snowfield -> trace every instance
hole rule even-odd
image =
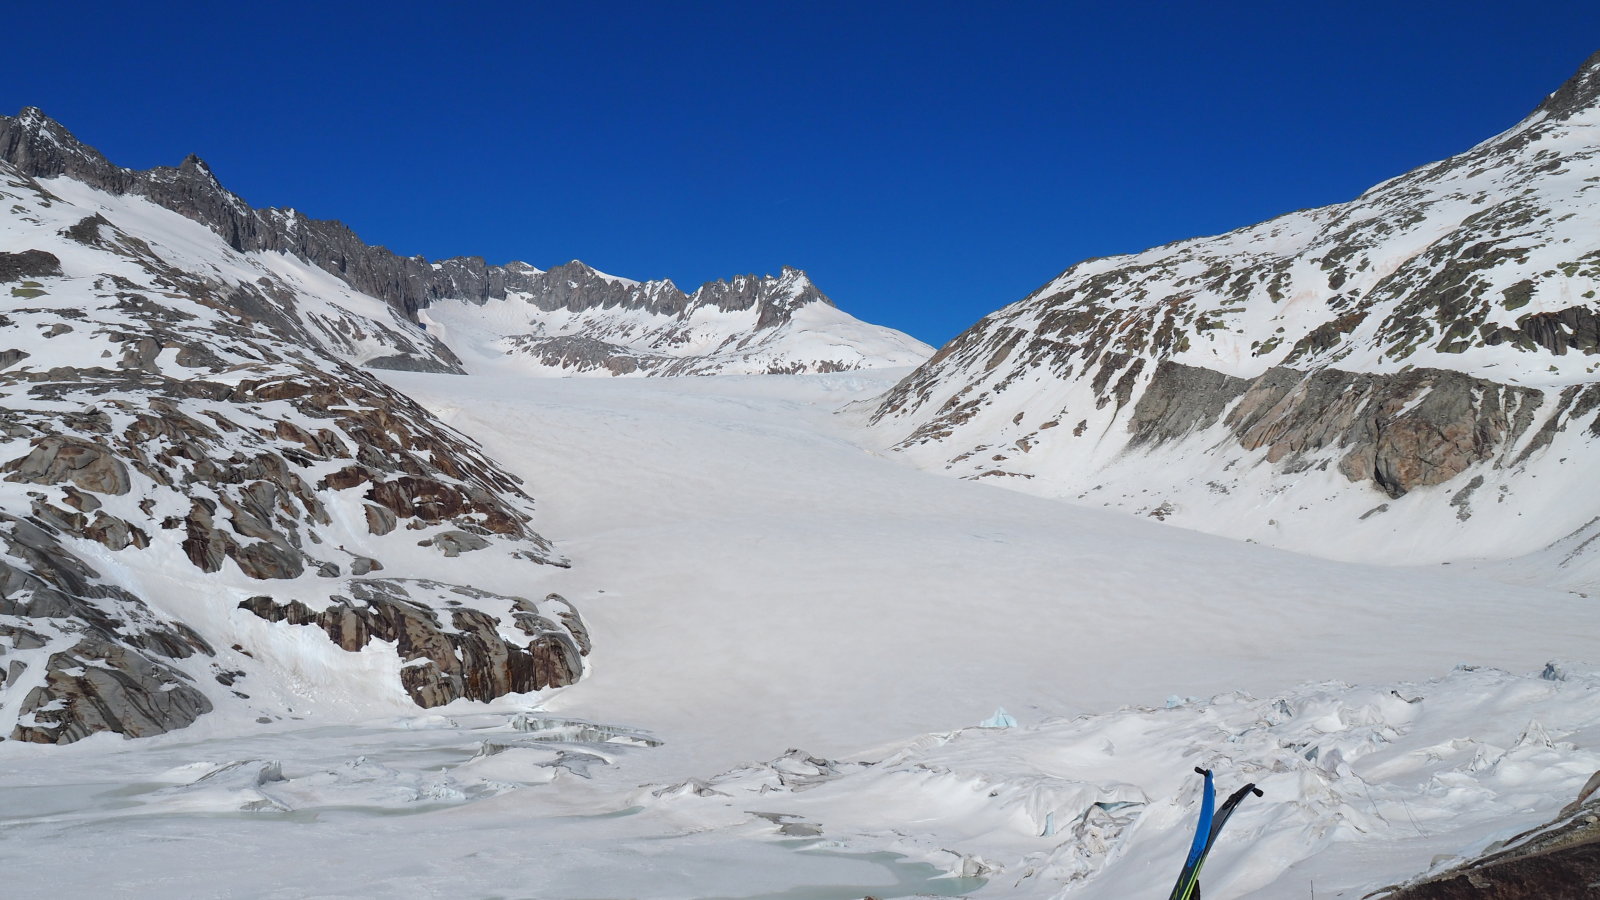
[[[865,402],[887,390],[903,372],[675,379],[537,379],[385,372],[383,378],[486,447],[540,501],[535,526],[573,560],[573,568],[487,566],[477,588],[532,597],[558,591],[581,607],[596,644],[586,680],[561,692],[372,718],[371,707],[323,695],[298,718],[255,726],[220,717],[138,742],[101,734],[65,747],[0,742],[0,861],[15,896],[846,898],[916,896],[1115,898],[1165,895],[1184,857],[1198,804],[1197,764],[1215,769],[1222,791],[1254,780],[1266,795],[1245,805],[1213,852],[1202,883],[1208,898],[1360,897],[1549,819],[1600,765],[1600,673],[1594,668],[1593,585],[1544,585],[1530,562],[1383,567],[1314,558],[921,471],[877,455],[863,427]],[[976,728],[1000,706],[1019,722],[1016,728]]]

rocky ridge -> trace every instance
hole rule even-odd
[[[580,676],[589,638],[571,605],[554,594],[540,601],[455,586],[470,577],[464,566],[562,567],[568,564],[530,525],[533,505],[517,480],[431,414],[344,357],[377,346],[439,360],[439,346],[407,335],[382,304],[311,303],[291,280],[246,258],[194,223],[132,198],[114,198],[64,178],[47,186],[7,163],[0,163],[0,287],[0,616],[0,739],[62,744],[102,731],[138,736],[170,731],[224,706],[270,721],[330,690],[429,706],[568,684]],[[328,654],[312,677],[302,670],[307,651],[299,623],[321,625]],[[374,668],[374,652],[392,660]]]
[[[932,349],[896,331],[864,324],[842,312],[798,270],[786,269],[778,276],[748,276],[710,282],[687,294],[668,280],[637,282],[602,274],[577,261],[545,271],[520,262],[489,266],[481,257],[461,257],[432,262],[368,245],[339,221],[312,219],[293,209],[255,209],[223,186],[205,162],[191,154],[178,166],[138,171],[116,166],[34,106],[13,117],[0,116],[0,157],[23,175],[38,179],[68,178],[109,194],[137,196],[207,226],[239,254],[281,254],[311,264],[359,293],[382,300],[413,326],[424,320],[424,309],[446,310],[459,332],[484,328],[477,307],[508,300],[515,314],[494,319],[501,331],[482,336],[489,358],[508,352],[536,372],[622,374],[684,374],[836,371],[871,366],[916,364]],[[375,367],[460,371],[454,352],[414,327],[387,336],[394,348],[388,354],[344,354],[353,361]],[[794,316],[802,310],[814,310],[805,327],[797,328]]]
[[[1450,549],[1427,553],[1434,559],[1533,551],[1589,527],[1585,493],[1503,541],[1505,520],[1544,509],[1568,459],[1576,461],[1600,428],[1598,292],[1600,281],[1600,53],[1520,124],[1464,153],[1392,179],[1345,204],[1293,213],[1224,235],[1182,241],[1133,255],[1084,261],[960,335],[884,397],[870,416],[885,441],[919,464],[1037,492],[1136,510],[1193,527],[1336,556],[1417,561],[1418,542],[1395,537],[1430,530]]]
[[[826,373],[890,365],[914,365],[931,353],[931,348],[895,331],[859,322],[836,308],[801,270],[785,267],[779,276],[743,276],[707,284],[686,296],[669,281],[631,282],[606,275],[576,261],[544,272],[522,289],[509,291],[506,298],[481,303],[442,301],[419,314],[428,327],[456,347],[473,371],[551,374],[657,375]]]

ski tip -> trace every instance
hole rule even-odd
[[[1263,797],[1264,795],[1261,789],[1257,788],[1252,784],[1247,786],[1248,790],[1250,790],[1255,796],[1259,797]]]
[[[1211,770],[1206,769],[1197,766],[1194,770],[1198,774],[1209,777],[1213,774]]]

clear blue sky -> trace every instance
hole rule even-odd
[[[411,256],[477,255],[547,267],[574,258],[628,278],[670,277],[687,289],[712,278],[801,266],[847,311],[939,345],[984,314],[1021,297],[1075,261],[1246,225],[1286,211],[1347,200],[1375,182],[1461,150],[1515,123],[1600,46],[1600,4],[1585,2],[1116,3],[764,2],[729,3],[311,3],[29,3],[7,12],[7,69],[0,81],[0,112],[36,104],[121,165],[144,168],[200,154],[226,184],[256,206],[287,206],[348,223],[365,239]]]

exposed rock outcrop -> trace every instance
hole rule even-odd
[[[42,743],[67,743],[104,730],[136,738],[181,728],[212,709],[212,703],[176,661],[215,653],[192,628],[157,617],[136,595],[104,583],[97,572],[63,545],[49,527],[0,513],[0,540],[6,547],[0,563],[0,665],[0,684],[7,697],[17,697],[8,739]]]
[[[351,596],[334,595],[326,608],[316,612],[297,599],[279,603],[269,596],[255,596],[238,605],[268,621],[320,627],[342,650],[359,651],[374,639],[393,642],[402,661],[401,680],[405,690],[419,706],[434,707],[462,698],[485,701],[510,693],[527,692],[574,683],[582,672],[582,658],[589,650],[588,635],[570,602],[552,593],[542,603],[426,581],[363,579],[346,583]],[[509,606],[510,625],[523,635],[521,641],[501,633],[502,619],[475,608],[448,608],[448,620],[442,620],[439,607],[461,598],[479,605]],[[412,599],[414,593],[433,595],[431,606]]]
[[[1168,361],[1161,362],[1130,417],[1131,447],[1154,447],[1224,423],[1244,450],[1266,449],[1266,460],[1292,472],[1329,458],[1336,459],[1337,469],[1351,481],[1369,480],[1395,499],[1417,487],[1444,483],[1482,461],[1508,461],[1509,452],[1527,434],[1544,396],[1538,389],[1502,385],[1449,370],[1415,369],[1390,377],[1326,369],[1308,373],[1278,366],[1250,381]]]
[[[55,435],[45,435],[32,441],[32,449],[27,455],[0,466],[0,470],[9,473],[8,480],[36,484],[58,484],[69,483],[82,490],[104,494],[126,494],[130,487],[128,467],[107,448],[92,441]]]
[[[1134,408],[1129,424],[1132,435],[1130,447],[1158,446],[1207,429],[1217,423],[1235,400],[1251,388],[1252,382],[1207,369],[1183,365],[1165,359],[1157,367],[1153,377]]]
[[[39,250],[25,250],[20,252],[0,252],[0,284],[29,279],[62,275],[59,259],[53,254]]]

